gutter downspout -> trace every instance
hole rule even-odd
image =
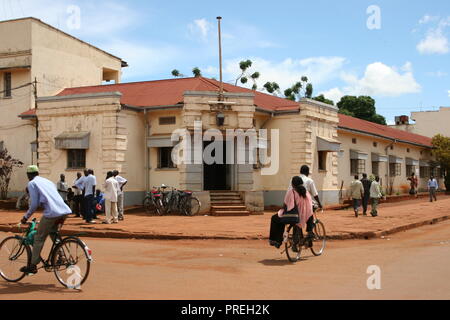
[[[392,147],[396,142],[397,144],[397,139],[394,139],[389,145],[385,147],[385,153],[388,158],[387,173],[387,184],[386,182],[387,187],[386,194],[389,192],[390,193],[394,190],[388,190],[392,187],[390,184],[390,170],[389,155],[389,151],[388,151],[390,147]]]
[[[148,110],[144,109],[144,118],[145,128],[144,151],[145,149],[144,156],[144,161],[145,181],[145,191],[148,192],[149,190],[149,151],[147,146],[149,126],[147,116],[147,111]]]

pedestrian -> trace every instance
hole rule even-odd
[[[120,189],[118,181],[114,177],[113,172],[109,171],[108,170],[104,187],[105,209],[106,220],[102,222],[105,224],[118,223],[119,218],[118,213],[117,205],[119,190]]]
[[[372,181],[367,178],[367,174],[365,173],[363,173],[363,177],[361,180],[364,190],[363,198],[362,199],[363,215],[367,216],[367,210],[370,198],[370,189]]]
[[[123,188],[127,183],[127,179],[124,178],[119,175],[119,171],[114,169],[113,173],[114,177],[119,184],[119,193],[117,204],[118,208],[119,220],[124,220],[124,195]]]
[[[100,213],[104,212],[104,193],[102,193],[100,189],[98,189],[96,190],[95,201],[96,214]]]
[[[380,179],[379,176],[376,176],[374,181],[371,183],[370,190],[370,196],[372,200],[371,211],[371,215],[374,217],[378,215],[377,208],[379,201],[382,196],[381,189],[379,182]]]
[[[67,199],[67,204],[73,213],[74,200],[73,202],[74,197],[74,193],[71,188],[68,188]]]
[[[65,176],[64,174],[60,174],[60,179],[57,183],[57,188],[58,192],[65,203],[67,204],[67,200],[68,186],[66,182],[65,181]]]
[[[303,183],[304,186],[311,196],[313,208],[314,212],[318,208],[323,208],[323,207],[320,201],[318,192],[313,179],[309,177],[310,173],[310,169],[307,165],[303,165],[300,169],[300,178],[302,179]],[[292,184],[290,181],[288,190],[292,188]]]
[[[69,207],[65,204],[53,182],[39,176],[39,169],[35,164],[27,167],[27,175],[29,180],[28,185],[28,189],[31,201],[30,207],[22,219],[20,224],[25,224],[28,220],[41,205],[44,209],[43,215],[38,226],[37,234],[35,235],[31,260],[27,265],[21,268],[20,271],[27,274],[37,274],[37,264],[42,260],[40,255],[46,239],[49,234],[54,242],[55,240],[55,234],[58,230],[58,227],[63,224],[67,215],[72,213]]]
[[[412,172],[410,177],[409,177],[406,179],[410,181],[410,189],[409,193],[410,195],[414,195],[417,199],[418,195],[417,193],[418,183],[418,178],[416,177],[414,172]]]
[[[358,211],[361,204],[361,200],[364,196],[364,189],[358,175],[354,175],[354,179],[351,183],[350,187],[350,191],[354,209],[355,217],[358,217]]]
[[[436,194],[436,192],[438,188],[438,184],[436,180],[433,176],[431,176],[428,182],[428,189],[430,197],[430,202],[432,202],[434,197],[434,201],[437,201]]]
[[[16,203],[16,209],[19,210],[27,210],[29,207],[29,195],[28,188],[26,188],[25,191],[25,193],[21,195],[18,199]]]
[[[95,206],[94,199],[96,187],[96,177],[94,176],[94,172],[91,168],[87,170],[87,175],[84,182],[84,199],[85,219],[86,223],[96,223],[94,219],[95,219]]]
[[[77,178],[74,180],[72,188],[74,192],[74,197],[73,201],[74,211],[76,217],[80,217],[82,215],[84,219],[84,215],[83,194],[84,186],[84,182],[85,176],[82,176],[81,172],[77,172]]]

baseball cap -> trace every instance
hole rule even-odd
[[[29,173],[38,173],[39,171],[39,170],[38,166],[34,165],[31,165],[27,167],[26,172]]]

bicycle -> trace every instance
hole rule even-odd
[[[165,213],[164,206],[162,198],[163,196],[160,187],[153,187],[153,189],[151,192],[147,192],[146,196],[143,201],[143,205],[146,212],[150,214],[155,213],[156,213],[161,216]]]
[[[280,253],[282,254],[286,252],[287,257],[290,262],[296,262],[300,260],[302,248],[310,249],[314,256],[320,256],[324,251],[326,243],[326,233],[324,225],[317,217],[315,212],[314,214],[314,222],[313,235],[312,239],[305,238],[301,229],[296,225],[286,225],[285,230],[283,237],[284,250]],[[295,236],[298,232],[298,239],[299,240],[295,241]],[[296,228],[299,231],[295,232]],[[321,211],[323,214],[323,209]]]
[[[164,204],[165,202],[165,209],[167,213],[176,212],[176,211],[187,216],[192,216],[197,214],[200,210],[200,206],[201,206],[200,202],[197,198],[193,196],[191,191],[181,191],[171,186],[172,190],[166,194]]]
[[[85,282],[88,277],[92,260],[92,252],[82,240],[75,236],[61,237],[60,230],[64,222],[64,218],[58,222],[57,231],[50,234],[53,240],[52,246],[47,259],[40,258],[42,266],[37,269],[43,269],[47,272],[54,272],[55,276],[60,283],[64,286],[71,289],[79,289]],[[30,265],[32,254],[32,247],[34,240],[34,236],[38,222],[34,218],[31,223],[27,223],[28,227],[24,231],[19,223],[19,229],[22,233],[22,235],[11,236],[3,240],[0,244],[0,276],[8,282],[20,282],[27,274],[20,271],[21,267]]]

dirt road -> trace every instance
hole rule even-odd
[[[450,299],[450,221],[397,234],[384,239],[368,240],[330,241],[323,257],[313,257],[308,251],[303,261],[292,264],[275,249],[267,245],[266,241],[251,240],[247,241],[209,240],[172,241],[85,239],[93,251],[95,261],[89,279],[80,292],[62,288],[51,273],[41,272],[37,275],[25,278],[20,284],[9,284],[0,279],[0,299],[199,299]],[[368,278],[367,269],[369,265],[378,265],[381,271],[381,290],[368,290],[366,283]],[[8,234],[0,233],[0,240]]]

